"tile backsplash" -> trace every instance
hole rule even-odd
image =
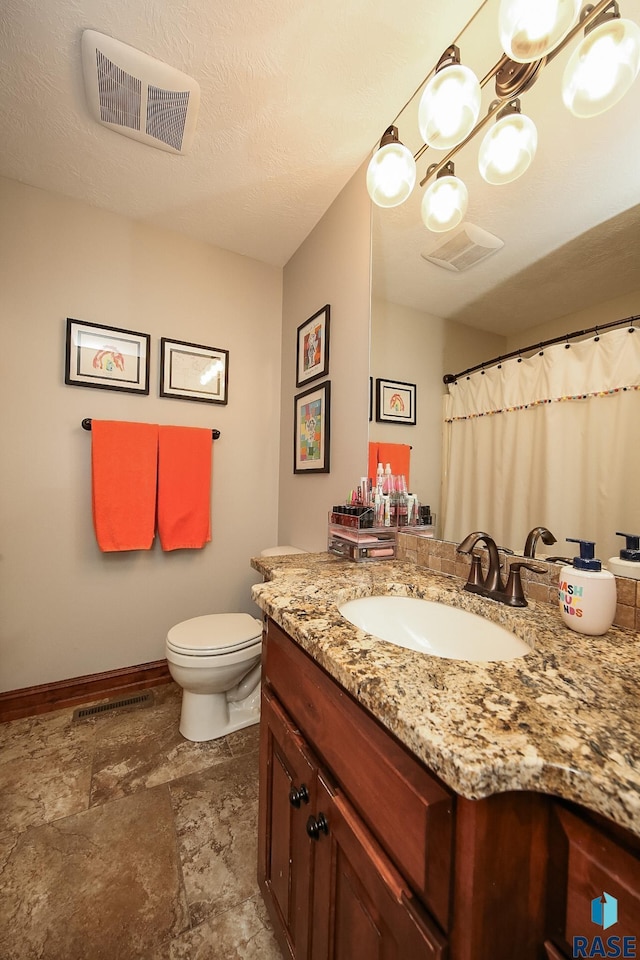
[[[457,553],[457,543],[403,533],[399,533],[397,539],[397,559],[405,559],[434,571],[458,577],[467,581],[470,565],[470,556]],[[536,573],[526,570],[521,571],[523,585],[526,597],[538,601],[557,605],[557,587],[560,565],[536,559],[531,562],[540,568],[540,572]],[[614,621],[615,625],[640,632],[640,581],[616,577],[617,597],[616,615]],[[523,559],[504,555],[506,561]]]

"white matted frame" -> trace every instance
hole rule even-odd
[[[416,425],[416,384],[380,378],[376,378],[376,422],[400,423],[410,425]]]
[[[328,374],[329,364],[330,304],[327,304],[297,328],[297,349],[296,386],[300,387]]]
[[[66,318],[65,384],[149,395],[150,335],[115,327]]]
[[[294,473],[330,473],[330,408],[331,386],[330,380],[294,396]]]
[[[160,379],[160,396],[212,403],[226,404],[228,399],[229,350],[165,338],[161,338]]]

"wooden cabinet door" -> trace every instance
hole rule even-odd
[[[305,742],[277,701],[267,690],[263,690],[260,746],[258,879],[278,937],[286,956],[300,960],[307,960],[312,866],[314,849],[305,829],[307,818],[316,805],[316,763]]]
[[[319,772],[316,807],[309,815],[307,829],[316,836],[313,841],[315,848],[311,942],[311,960],[429,960],[445,960],[446,948],[444,939],[416,901],[402,878],[346,799]]]

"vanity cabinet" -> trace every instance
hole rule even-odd
[[[548,884],[547,891],[548,910],[547,931],[549,935],[544,946],[548,960],[565,960],[574,956],[574,937],[587,938],[588,946],[583,954],[593,947],[593,938],[599,936],[604,942],[603,948],[606,952],[608,937],[620,938],[609,946],[610,952],[593,953],[597,956],[616,956],[615,949],[619,947],[618,956],[640,956],[640,839],[600,817],[564,804],[553,803],[550,816]],[[593,922],[591,914],[591,900],[605,895],[616,900],[614,922],[604,927]],[[633,938],[633,951],[624,952],[624,937]]]
[[[270,619],[263,646],[259,822],[259,882],[285,957],[299,960],[556,960],[572,957],[572,936],[604,933],[591,922],[590,899],[605,892],[619,898],[619,923],[614,933],[640,935],[640,841],[628,832],[577,807],[541,794],[518,791],[472,801],[456,795]]]

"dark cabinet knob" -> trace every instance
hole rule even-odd
[[[328,823],[323,813],[320,812],[316,819],[312,815],[307,819],[306,830],[309,837],[315,840],[319,840],[320,833],[328,834],[329,830]]]
[[[292,787],[289,794],[289,801],[291,805],[296,808],[300,808],[301,803],[309,803],[309,795],[308,790],[305,784],[301,784],[299,788]]]

